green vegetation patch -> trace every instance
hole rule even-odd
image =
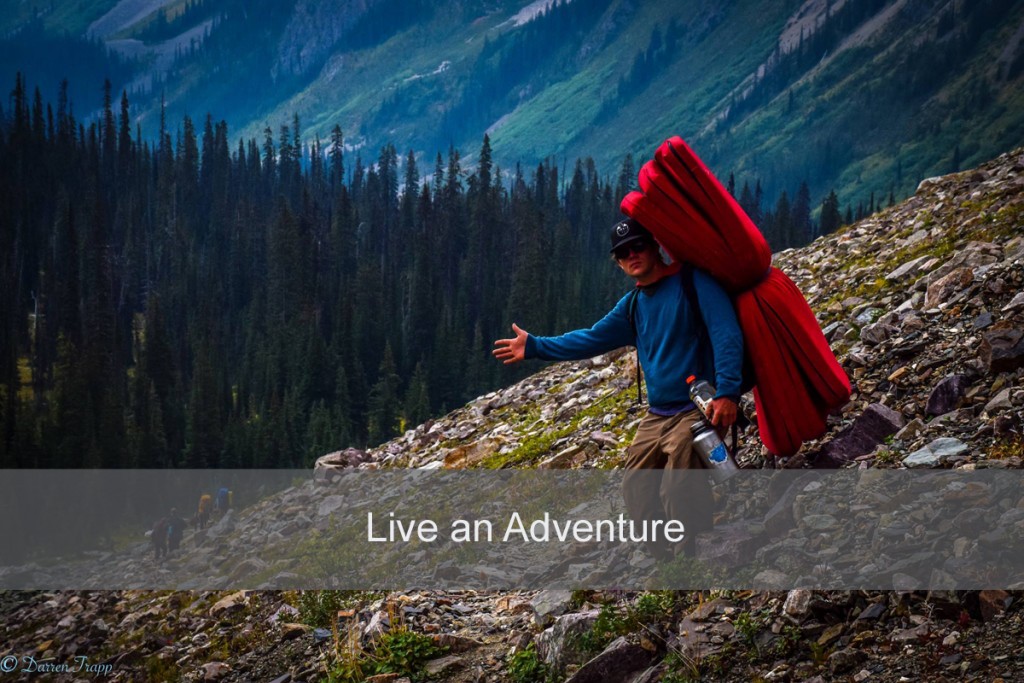
[[[399,627],[382,635],[372,650],[352,649],[342,655],[338,655],[326,679],[327,683],[358,683],[373,675],[391,673],[409,677],[413,681],[426,681],[424,668],[427,662],[445,654],[449,649],[437,645],[430,636]]]
[[[583,421],[588,418],[603,416],[610,413],[614,416],[607,428],[611,429],[621,424],[627,415],[626,408],[629,402],[635,398],[635,394],[627,390],[611,394],[575,414],[566,422],[559,425],[553,425],[551,429],[523,439],[517,448],[508,454],[496,453],[483,460],[479,466],[486,469],[497,469],[534,464],[543,456],[551,452],[553,443],[576,432]]]
[[[307,590],[300,593],[297,599],[300,622],[316,628],[333,628],[338,611],[352,607],[370,597],[375,597],[379,594],[360,591],[344,590]]]
[[[507,668],[509,679],[514,683],[551,683],[560,679],[551,668],[540,659],[534,643],[530,643],[527,647],[512,654],[507,661]]]

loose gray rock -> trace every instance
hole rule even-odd
[[[880,322],[866,325],[861,329],[860,336],[861,341],[868,345],[875,346],[885,341],[893,336],[898,330],[889,325]]]
[[[564,669],[567,665],[584,661],[585,655],[580,651],[578,642],[581,635],[591,629],[599,614],[599,610],[589,610],[583,612],[564,615],[558,618],[552,626],[540,634],[536,640],[539,655],[547,665],[559,670]]]
[[[986,311],[975,318],[972,325],[975,329],[982,330],[991,326],[994,321],[994,317],[991,313]]]
[[[970,386],[970,381],[965,375],[957,374],[945,378],[937,384],[928,397],[925,409],[926,415],[933,416],[943,415],[957,409]]]
[[[222,662],[208,662],[200,667],[202,672],[202,681],[216,681],[221,679],[227,675],[232,671],[231,667],[227,664]]]
[[[924,304],[926,309],[937,307],[946,301],[955,293],[962,291],[974,281],[974,272],[972,268],[956,268],[956,269],[937,279],[928,286]]]
[[[931,631],[931,627],[927,622],[918,626],[911,628],[898,630],[890,636],[890,640],[894,643],[901,643],[916,642],[929,635]]]
[[[857,620],[876,620],[882,617],[882,616],[886,611],[886,606],[882,603],[873,603],[869,605],[858,615]]]
[[[722,525],[715,529],[714,538],[697,536],[696,543],[696,555],[699,560],[712,566],[734,564],[751,555],[761,543],[760,536],[752,532],[748,525]]]
[[[647,668],[653,659],[653,654],[639,645],[628,643],[624,637],[620,637],[611,643],[605,650],[582,666],[566,683],[626,683],[634,674]]]
[[[1024,330],[1016,329],[1001,329],[984,333],[979,349],[979,356],[986,366],[990,374],[998,374],[1002,372],[1012,372],[1024,366]]]
[[[319,457],[314,466],[314,473],[322,478],[328,476],[328,471],[333,470],[338,470],[355,467],[367,461],[369,457],[366,451],[353,448],[349,448],[342,451],[338,451]]]
[[[849,647],[836,652],[829,656],[827,661],[829,669],[832,674],[839,674],[849,671],[865,660],[868,656],[863,652]]]
[[[428,661],[424,666],[425,672],[432,678],[439,676],[444,673],[449,672],[455,669],[462,668],[465,664],[465,659],[456,655],[450,655]]]
[[[940,464],[947,458],[958,455],[968,450],[968,446],[959,440],[951,437],[942,437],[934,440],[924,447],[910,454],[903,460],[903,464],[908,467],[930,467]]]
[[[572,591],[545,590],[538,593],[530,602],[534,615],[534,623],[543,629],[554,622],[556,617],[563,615],[568,610],[572,600]]]
[[[986,404],[984,409],[987,414],[991,415],[1012,409],[1013,405],[1011,398],[1011,393],[1009,388],[1001,391]]]
[[[913,259],[901,265],[884,277],[893,281],[902,279],[907,276],[917,272],[922,264],[926,262],[931,257],[927,253],[926,255]]]
[[[792,617],[802,618],[809,613],[811,599],[813,596],[813,591],[806,589],[797,589],[789,591],[783,606],[783,612]]]
[[[917,418],[915,418],[896,433],[895,439],[903,441],[911,440],[915,438],[924,431],[925,425],[923,421]]]
[[[219,618],[225,615],[240,611],[248,604],[248,600],[245,591],[238,591],[227,596],[216,603],[210,610],[210,615],[215,618]]]
[[[1001,309],[1003,313],[1013,312],[1024,309],[1024,292],[1018,292],[1008,304]]]

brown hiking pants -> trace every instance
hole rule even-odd
[[[710,484],[706,475],[688,476],[686,470],[705,469],[705,465],[693,448],[690,427],[702,417],[698,410],[694,410],[666,417],[649,413],[642,419],[634,439],[627,452],[623,489],[624,498],[631,518],[638,520],[673,519],[683,522],[687,545],[692,544],[696,534],[712,529],[713,501]],[[660,478],[649,473],[639,474],[639,470],[666,470]],[[657,556],[665,556],[663,543],[660,549],[651,548]]]

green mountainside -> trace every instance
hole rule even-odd
[[[642,162],[664,138],[677,134],[687,139],[723,180],[733,172],[738,187],[760,183],[769,202],[807,181],[814,207],[834,188],[844,209],[910,195],[920,178],[963,168],[1023,143],[1024,2],[1020,0],[779,0],[702,0],[687,3],[626,0],[538,0],[416,0],[96,0],[17,10],[0,19],[0,54],[11,73],[19,69],[53,101],[61,77],[72,79],[70,95],[79,113],[99,110],[104,75],[111,77],[115,93],[127,87],[135,118],[147,138],[156,134],[162,97],[170,120],[225,119],[232,136],[262,140],[299,117],[304,137],[326,139],[339,124],[349,148],[372,160],[386,143],[415,153],[424,171],[448,148],[474,149],[487,131],[497,163],[508,172],[519,162],[529,167],[548,157],[563,165],[590,156],[604,175],[616,174],[626,153]],[[101,39],[112,52],[105,60],[94,54]],[[56,49],[77,37],[94,42]]]

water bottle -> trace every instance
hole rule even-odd
[[[715,484],[721,484],[738,471],[738,467],[735,461],[729,453],[724,443],[719,437],[715,429],[706,420],[699,420],[691,426],[691,432],[693,436],[693,446],[699,456],[712,471],[711,475]]]
[[[687,378],[687,382],[689,386],[689,394],[691,399],[704,417],[708,417],[707,410],[715,396],[715,388],[708,382],[704,380],[699,380],[692,375]]]

